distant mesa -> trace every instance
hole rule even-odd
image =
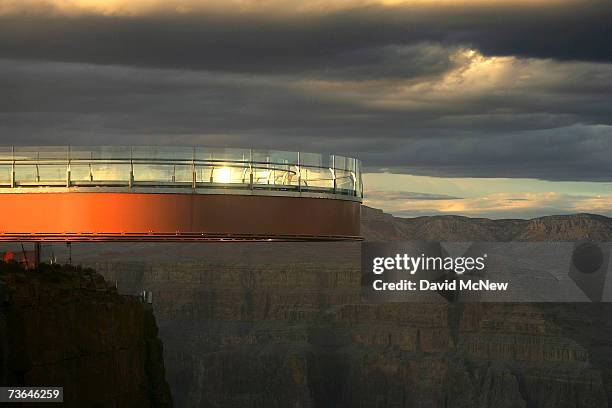
[[[439,216],[426,216],[411,218],[400,218],[371,207],[362,206],[362,234],[365,240],[378,241],[465,241],[498,242],[523,241],[577,241],[586,240],[604,242],[612,241],[612,219],[604,216],[591,214],[556,215],[536,218],[527,220],[523,219],[504,219],[496,220],[449,215]]]

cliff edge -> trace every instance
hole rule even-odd
[[[158,330],[152,310],[135,298],[119,295],[114,287],[107,284],[103,277],[92,270],[56,265],[43,265],[33,270],[23,270],[17,264],[0,263],[0,363],[2,384],[17,386],[64,386],[64,406],[167,407],[172,405],[170,391],[165,379],[162,344],[158,337]]]

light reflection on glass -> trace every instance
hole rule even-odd
[[[227,167],[220,167],[214,169],[213,178],[213,182],[227,184],[231,182],[231,178],[232,174],[231,169]]]

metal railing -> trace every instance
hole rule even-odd
[[[197,147],[163,147],[141,146],[116,147],[92,146],[9,146],[0,148],[0,189],[43,187],[170,187],[198,189],[207,188],[257,189],[316,192],[350,196],[362,198],[361,162],[357,159],[336,155],[252,149],[232,149]]]

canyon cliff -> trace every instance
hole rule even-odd
[[[24,270],[15,264],[0,263],[0,351],[2,384],[14,386],[64,386],[64,406],[75,407],[97,406],[102,407],[172,407],[170,391],[165,379],[162,344],[158,336],[158,329],[151,308],[132,297],[119,295],[114,285],[109,285],[102,276],[90,270],[66,266],[44,265],[34,270]]]

